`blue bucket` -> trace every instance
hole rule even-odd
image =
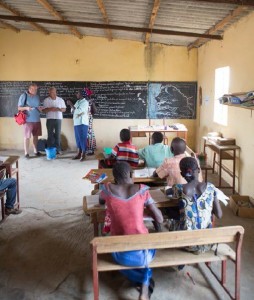
[[[56,158],[56,148],[54,147],[48,147],[50,148],[45,148],[46,154],[48,160],[51,160]]]

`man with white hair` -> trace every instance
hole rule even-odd
[[[47,97],[44,101],[44,107],[43,112],[46,113],[47,122],[46,123],[48,135],[47,143],[47,147],[56,147],[57,151],[57,154],[62,154],[61,149],[61,125],[63,117],[63,112],[67,111],[66,110],[66,106],[65,103],[63,99],[57,96],[57,92],[55,87],[51,87],[49,90],[49,97]]]

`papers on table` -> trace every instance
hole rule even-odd
[[[140,131],[144,130],[145,131],[154,130],[158,131],[163,130],[161,131],[173,129],[174,130],[183,130],[183,131],[187,130],[186,126],[184,124],[178,123],[173,123],[175,124],[167,125],[145,125],[129,126],[129,129],[132,131]]]
[[[216,188],[215,189],[215,190],[217,194],[217,199],[222,202],[223,202],[223,203],[226,207],[228,204],[229,197],[224,194],[220,189]]]
[[[143,169],[135,169],[134,172],[134,178],[147,178],[152,177],[154,172],[157,169],[153,168],[147,168],[147,167]]]

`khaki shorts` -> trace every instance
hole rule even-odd
[[[28,122],[24,124],[24,137],[27,138],[31,138],[31,135],[36,136],[40,136],[42,135],[41,122]]]

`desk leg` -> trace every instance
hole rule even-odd
[[[213,157],[213,175],[215,171],[216,154],[216,152],[214,152]]]
[[[17,173],[16,172],[17,185],[17,198],[18,208],[20,208],[20,204],[19,189],[19,169],[18,160],[16,163]]]
[[[221,179],[222,174],[221,169],[222,171],[222,161],[221,156],[222,158],[221,151],[219,151],[219,187],[221,187],[221,181],[222,177]]]
[[[235,177],[236,173],[235,175],[236,161],[236,150],[233,150],[233,194],[235,194]]]
[[[98,235],[99,231],[99,225],[97,219],[97,215],[95,212],[94,217],[96,218],[93,219],[94,221],[93,220],[94,224],[93,222],[94,228],[94,237],[97,237],[99,234]]]

